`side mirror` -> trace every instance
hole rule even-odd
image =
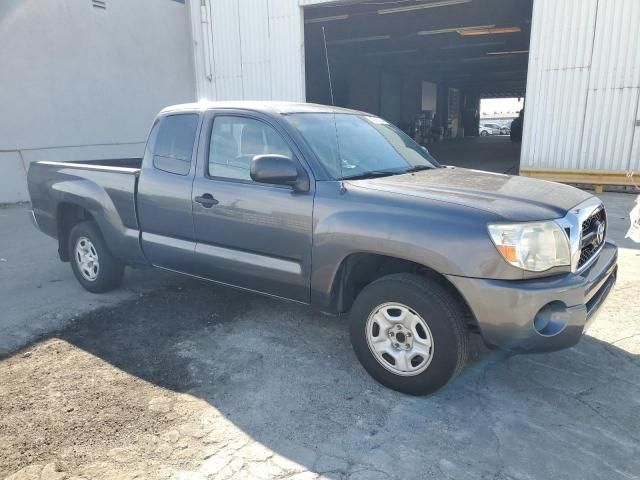
[[[257,155],[253,157],[250,167],[250,176],[253,181],[261,183],[293,186],[295,190],[302,191],[308,191],[309,188],[307,176],[300,173],[293,160],[283,155],[270,154],[264,155]]]

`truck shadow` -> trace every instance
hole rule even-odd
[[[459,378],[434,396],[418,398],[402,395],[379,386],[361,368],[350,348],[345,319],[322,316],[302,307],[189,280],[179,280],[175,287],[152,293],[114,308],[96,311],[76,320],[70,327],[54,335],[130,374],[167,389],[190,394],[207,402],[238,428],[265,447],[311,470],[324,471],[328,478],[343,478],[350,472],[370,472],[362,478],[414,478],[425,475],[477,478],[497,474],[544,478],[616,478],[626,472],[640,472],[640,459],[637,454],[640,443],[640,357],[587,335],[576,348],[551,354],[508,357],[497,352],[483,353]],[[341,466],[332,472],[323,466],[327,460]]]

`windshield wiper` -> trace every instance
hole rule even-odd
[[[382,177],[394,175],[400,172],[396,171],[371,171],[349,176],[342,177],[343,180],[352,180],[365,179]]]
[[[403,171],[402,173],[411,173],[420,171],[433,169],[434,167],[429,166],[425,165],[416,165],[414,166],[409,168]]]

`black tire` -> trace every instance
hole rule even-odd
[[[426,395],[434,392],[443,387],[463,369],[468,357],[469,346],[468,331],[464,321],[465,311],[448,291],[435,281],[418,275],[401,273],[390,275],[379,279],[366,286],[355,300],[350,315],[350,334],[351,342],[357,357],[369,374],[380,383],[394,390],[413,395]],[[412,376],[404,376],[394,373],[383,366],[369,348],[366,331],[369,317],[382,304],[394,302],[407,306],[421,317],[429,328],[433,341],[432,358],[425,371]]]
[[[485,137],[489,135],[487,131],[481,131],[480,134],[480,136]]]
[[[79,283],[87,290],[93,293],[102,293],[110,291],[119,287],[122,283],[124,272],[124,265],[113,256],[106,246],[106,244],[96,224],[92,221],[85,221],[74,226],[69,234],[68,243],[68,252],[71,265],[74,274]],[[89,239],[94,249],[97,254],[99,265],[95,272],[96,276],[93,280],[88,279],[81,271],[80,262],[76,253],[76,245],[78,240],[84,238]]]

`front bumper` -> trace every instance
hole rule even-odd
[[[540,279],[515,281],[482,279],[453,276],[447,277],[460,291],[474,314],[485,342],[492,346],[508,350],[533,352],[559,350],[576,344],[598,313],[615,284],[617,272],[617,247],[611,243],[606,243],[596,261],[580,274],[569,274]]]

